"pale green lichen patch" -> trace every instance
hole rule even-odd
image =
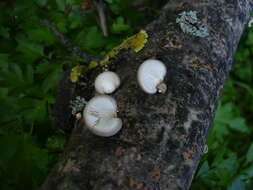
[[[72,115],[74,115],[82,111],[84,107],[87,103],[87,101],[83,98],[79,96],[78,95],[75,99],[75,100],[70,101],[70,106]]]
[[[183,11],[185,12],[180,13],[178,18],[176,20],[176,24],[177,22],[180,26],[181,30],[185,33],[187,33],[196,36],[204,38],[205,37],[209,36],[209,33],[206,25],[197,18],[197,12],[195,11],[191,11],[187,12]]]

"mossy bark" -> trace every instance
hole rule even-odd
[[[64,155],[42,186],[42,190],[86,190],[131,190],[138,189],[151,190],[180,189],[184,190],[189,189],[193,177],[204,149],[206,137],[227,78],[237,46],[244,29],[248,22],[253,5],[253,0],[170,0],[161,12],[160,17],[145,28],[149,36],[148,41],[144,48],[139,52],[123,50],[111,61],[110,68],[118,73],[122,81],[120,88],[112,95],[117,100],[119,111],[119,116],[123,121],[123,128],[117,135],[107,138],[95,136],[84,127],[82,121],[73,129],[69,144]],[[168,72],[165,81],[168,88],[166,94],[149,95],[144,93],[137,84],[136,74],[139,66],[143,61],[151,58],[155,58],[165,62]],[[64,88],[60,89],[56,107],[56,125],[63,129],[71,123],[70,112],[67,102],[76,95],[80,95],[88,99],[95,95],[93,82],[96,73],[100,72],[99,68],[86,74],[86,86],[77,86],[67,82],[69,78],[65,76]],[[197,11],[198,17],[208,28],[209,36],[202,38],[183,33],[176,21],[179,13],[192,10]]]

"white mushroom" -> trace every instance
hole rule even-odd
[[[119,87],[120,83],[120,79],[116,73],[110,71],[106,71],[98,75],[96,79],[95,80],[95,88],[98,93],[103,94],[109,94],[113,92]]]
[[[83,112],[83,115],[84,121],[88,129],[92,131],[95,135],[107,137],[115,135],[120,130],[122,126],[122,122],[120,118],[117,118],[117,105],[115,99],[107,95],[98,95],[100,96],[96,96],[89,101],[86,106]]]
[[[167,87],[165,83],[163,81],[167,72],[165,65],[160,61],[158,60],[153,59],[149,59],[149,60],[144,61],[140,66],[138,70],[137,76],[138,82],[140,86],[145,92],[150,94],[154,94],[158,91],[160,93],[165,93],[167,89]]]

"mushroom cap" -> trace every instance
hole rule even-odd
[[[96,96],[89,101],[84,109],[83,114],[84,121],[88,129],[92,131],[95,135],[107,137],[115,135],[121,128],[122,127],[122,123],[121,119],[117,118],[117,105],[115,99],[107,95],[98,95],[100,96]]]
[[[151,94],[155,94],[156,93],[158,89],[157,90],[158,85],[162,83],[167,72],[166,66],[161,61],[153,59],[149,59],[149,60],[144,61],[140,66],[138,70],[137,77],[138,82],[141,88],[147,93]]]
[[[98,93],[103,94],[109,94],[113,92],[118,88],[120,84],[120,80],[119,76],[115,73],[110,71],[107,71],[100,74],[99,74],[95,80],[95,88]]]

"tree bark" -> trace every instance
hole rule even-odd
[[[209,128],[212,123],[215,111],[230,69],[237,45],[245,27],[248,23],[253,5],[253,0],[169,0],[161,12],[161,16],[144,28],[149,35],[148,42],[138,54],[131,50],[123,51],[111,61],[110,70],[115,70],[120,76],[122,83],[119,90],[111,95],[117,100],[119,111],[119,116],[123,121],[123,128],[117,135],[107,138],[99,137],[94,135],[84,127],[82,121],[73,129],[69,144],[64,155],[48,177],[41,189],[46,190],[128,190],[142,189],[147,190],[184,190],[189,189],[193,177],[204,149],[205,143]],[[139,66],[145,59],[155,58],[164,62],[168,70],[165,81],[168,88],[166,94],[147,95],[138,87],[136,74]],[[90,82],[87,86],[82,88],[69,83],[65,84],[65,91],[59,91],[60,96],[64,98],[65,104],[58,98],[56,113],[57,120],[56,125],[68,125],[70,111],[65,101],[78,94],[88,99],[95,95],[93,82],[97,71],[93,71],[86,76]],[[199,18],[207,27],[209,33],[208,37],[197,37],[183,32],[175,20],[182,11],[196,11]],[[66,93],[66,89],[75,89],[75,93]],[[69,81],[68,76],[63,79]],[[63,124],[59,118],[63,118]]]

